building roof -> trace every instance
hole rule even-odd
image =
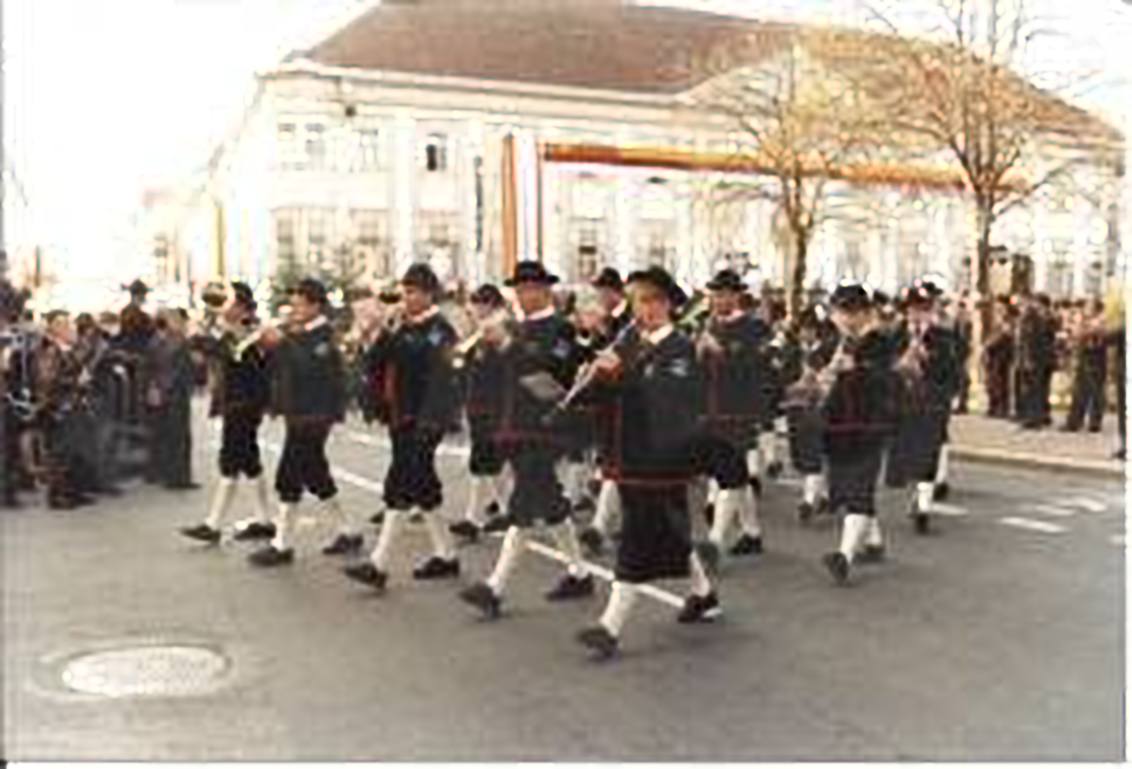
[[[616,0],[386,0],[311,49],[291,54],[327,66],[587,88],[638,93],[674,94],[694,86],[707,75],[697,63],[721,45],[754,43],[766,56],[788,44],[793,27],[683,9],[629,5]]]

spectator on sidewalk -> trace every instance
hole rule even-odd
[[[1095,299],[1085,315],[1074,319],[1074,325],[1069,331],[1070,352],[1074,360],[1074,372],[1071,408],[1062,430],[1069,432],[1078,432],[1087,418],[1089,432],[1097,432],[1101,430],[1106,405],[1105,392],[1107,373],[1108,340],[1106,334],[1103,302]]]
[[[191,479],[191,403],[194,384],[193,365],[186,338],[187,316],[182,310],[161,310],[157,320],[157,333],[151,342],[146,359],[147,377],[146,401],[150,415],[150,480],[175,491],[199,488]]]
[[[956,303],[954,313],[954,327],[957,343],[956,349],[960,368],[958,392],[955,407],[955,414],[968,414],[970,383],[970,372],[969,368],[973,339],[973,323],[965,291],[964,296]]]
[[[1049,296],[1043,294],[1026,298],[1019,326],[1018,368],[1020,379],[1020,389],[1017,416],[1022,429],[1038,429],[1051,424],[1050,407],[1050,385],[1056,362],[1056,322],[1052,315]]]
[[[995,304],[993,329],[984,347],[983,364],[986,375],[986,387],[988,403],[988,416],[995,418],[1009,418],[1010,412],[1011,374],[1015,357],[1015,318],[1008,303],[1000,301]]]

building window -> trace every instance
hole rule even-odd
[[[389,218],[386,211],[377,209],[356,209],[351,211],[351,219],[353,224],[355,260],[354,269],[371,269],[375,278],[386,278],[392,275],[388,231]]]
[[[284,169],[293,169],[302,167],[303,160],[299,151],[296,127],[293,123],[280,123],[277,128],[277,149],[279,166]]]
[[[312,124],[306,126],[305,150],[307,163],[310,168],[318,170],[325,168],[327,150],[325,128],[322,124]]]
[[[596,276],[598,270],[599,252],[597,227],[588,224],[582,226],[579,231],[578,238],[578,279],[587,281]]]
[[[381,135],[380,130],[375,128],[365,128],[358,131],[358,146],[360,170],[367,171],[382,168]]]
[[[308,264],[315,265],[321,264],[330,253],[328,246],[330,234],[330,212],[322,209],[312,209],[307,212],[307,230]]]
[[[274,222],[277,259],[280,266],[294,266],[297,254],[296,245],[297,215],[293,209],[281,209],[274,212]]]
[[[425,162],[426,170],[430,172],[441,172],[446,171],[448,166],[447,149],[447,137],[443,134],[433,133],[428,136],[425,148]]]

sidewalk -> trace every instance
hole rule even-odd
[[[1014,422],[973,415],[952,417],[950,433],[952,456],[963,459],[1014,465],[1035,466],[1100,474],[1120,477],[1125,474],[1125,465],[1111,457],[1118,445],[1116,416],[1112,414],[1106,415],[1102,433],[1091,433],[1084,431],[1065,433],[1058,430],[1065,414],[1054,412],[1055,425],[1041,430],[1022,430]]]

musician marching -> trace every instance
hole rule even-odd
[[[571,514],[572,510],[556,474],[556,464],[573,443],[560,427],[545,420],[553,404],[553,391],[571,387],[578,369],[579,356],[573,328],[555,309],[551,287],[559,280],[537,261],[520,261],[505,285],[514,288],[522,316],[513,334],[499,340],[504,369],[501,416],[496,439],[513,473],[514,480],[507,511],[510,520],[495,567],[488,578],[461,591],[460,598],[480,610],[487,618],[498,618],[510,578],[526,546],[530,529],[541,521],[552,531],[568,561],[567,572],[546,595],[547,600],[556,601],[584,598],[594,593],[594,581],[584,563]]]
[[[181,529],[181,533],[188,538],[212,544],[220,541],[229,510],[234,502],[241,476],[255,487],[255,515],[236,524],[232,539],[239,541],[270,539],[277,533],[270,516],[269,489],[263,465],[259,441],[259,431],[270,400],[269,352],[260,342],[263,332],[256,314],[257,305],[250,287],[243,282],[232,282],[232,296],[224,301],[218,322],[193,338],[193,346],[207,356],[208,367],[214,374],[208,415],[221,418],[221,442],[218,454],[219,479],[214,490],[206,518],[198,525]]]
[[[367,561],[344,568],[345,575],[382,593],[386,589],[392,551],[405,519],[414,509],[422,514],[434,553],[412,570],[414,580],[431,580],[458,577],[460,566],[451,537],[442,518],[443,488],[436,466],[436,451],[445,434],[456,424],[459,402],[453,366],[457,333],[436,305],[442,285],[430,266],[420,263],[409,266],[400,283],[404,308],[381,332],[365,356],[381,387],[382,411],[392,446],[392,458],[384,481],[383,498],[386,510],[378,540]]]
[[[687,487],[695,471],[693,457],[695,438],[700,428],[695,410],[686,405],[701,402],[701,379],[693,342],[673,325],[673,313],[687,298],[665,269],[654,267],[630,276],[636,331],[624,334],[594,361],[595,376],[603,383],[592,396],[611,400],[619,434],[626,437],[613,446],[610,462],[614,465],[623,512],[622,531],[609,601],[597,624],[579,631],[576,639],[600,658],[616,653],[625,624],[639,594],[639,586],[658,579],[691,577],[691,591],[677,620],[684,623],[713,620],[721,611],[716,589],[692,547]]]

